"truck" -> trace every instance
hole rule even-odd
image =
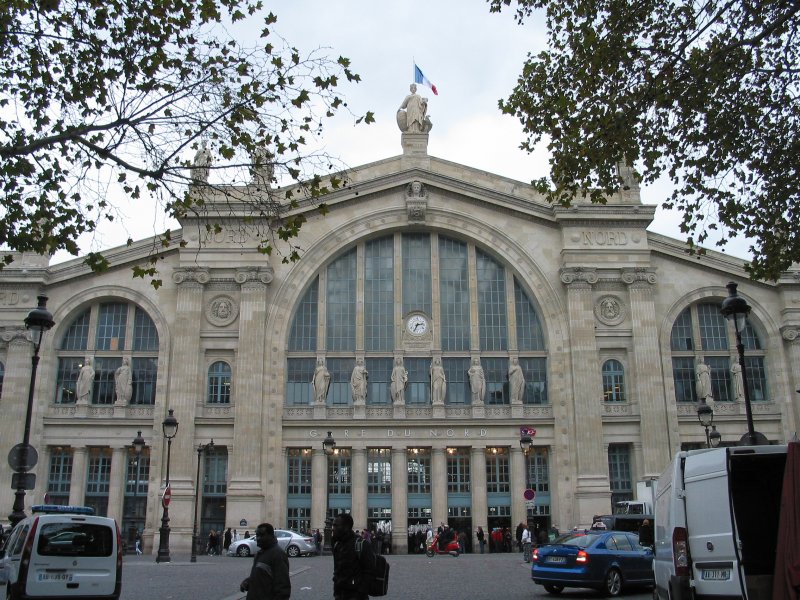
[[[636,483],[636,500],[617,501],[613,509],[613,514],[618,515],[652,515],[655,502],[658,478],[650,478]]]

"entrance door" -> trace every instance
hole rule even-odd
[[[464,539],[465,551],[467,553],[472,553],[472,521],[471,517],[448,517],[448,526],[456,531],[457,536],[463,532],[465,540]]]
[[[511,520],[510,516],[488,516],[488,523],[489,531],[487,532],[489,548],[489,552],[503,552],[503,537],[507,529],[510,530],[511,524]]]

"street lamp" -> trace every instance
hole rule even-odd
[[[745,328],[751,308],[743,297],[739,296],[737,292],[738,285],[734,282],[729,282],[726,286],[729,292],[729,297],[722,302],[721,314],[734,324],[738,355],[741,372],[744,396],[748,431],[739,439],[739,445],[751,445],[768,444],[768,441],[764,435],[754,430],[751,404],[744,353],[744,346],[742,340],[742,334]]]
[[[323,551],[331,551],[332,545],[332,520],[328,514],[329,508],[329,492],[328,457],[333,456],[336,446],[336,442],[332,436],[332,432],[328,430],[327,436],[322,443],[323,449],[326,456],[326,476],[325,480],[326,492],[326,499],[325,506],[326,510],[324,531],[323,538]]]
[[[195,490],[195,502],[194,519],[192,541],[192,549],[190,562],[196,562],[196,552],[198,541],[198,532],[197,527],[198,515],[199,493],[200,470],[201,458],[206,452],[210,453],[213,452],[214,444],[213,439],[207,444],[199,444],[197,448],[197,470]]]
[[[26,489],[34,490],[35,486],[35,474],[27,472],[35,467],[38,462],[38,452],[29,444],[36,375],[39,362],[39,352],[45,333],[53,327],[55,323],[50,312],[46,308],[47,296],[37,295],[38,306],[29,312],[28,316],[24,319],[25,327],[29,330],[34,352],[31,359],[31,371],[23,438],[22,443],[13,447],[8,457],[9,465],[15,472],[12,477],[12,489],[16,489],[12,512],[8,517],[12,526],[26,517],[24,510],[25,493]]]
[[[520,447],[525,455],[527,455],[531,448],[533,443],[532,438],[526,429],[520,432],[520,439],[519,441]]]
[[[139,430],[132,443],[135,455],[135,483],[133,493],[132,526],[138,534],[138,526],[136,522],[138,513],[137,498],[140,470],[140,457],[146,443],[141,434],[143,433]],[[134,536],[134,544],[135,542],[135,534]]]
[[[709,405],[702,401],[697,408],[697,414],[698,420],[705,430],[706,442],[706,447],[711,448],[709,433],[709,429],[712,425],[714,417],[713,409]]]
[[[715,425],[712,425],[711,429],[712,429],[709,435],[709,443],[711,448],[716,448],[720,446],[721,440],[721,434],[717,430]]]
[[[168,409],[168,415],[162,423],[162,429],[163,435],[167,442],[166,479],[164,497],[162,500],[163,511],[162,516],[162,524],[159,529],[160,537],[159,547],[156,562],[170,562],[169,545],[169,537],[170,533],[168,505],[170,500],[171,493],[169,475],[170,464],[171,442],[176,435],[178,430],[178,422],[173,413],[173,409]]]

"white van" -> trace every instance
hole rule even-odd
[[[13,529],[2,553],[2,562],[7,580],[7,599],[12,600],[24,600],[32,598],[93,599],[118,599],[120,595],[122,560],[120,531],[114,519],[95,516],[92,508],[43,505],[33,507],[33,514],[19,522]]]
[[[722,448],[679,452],[659,480],[655,508],[655,529],[654,570],[656,585],[654,596],[663,600],[686,600],[692,598],[715,598],[757,600],[772,597],[772,580],[777,542],[780,506],[787,447],[778,445]]]

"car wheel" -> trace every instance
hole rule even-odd
[[[237,549],[236,552],[237,556],[243,557],[247,557],[250,556],[250,551],[249,547],[245,544],[241,544]]]
[[[290,545],[287,549],[287,553],[289,557],[294,558],[298,557],[300,554],[299,546],[298,548],[296,545]]]
[[[617,569],[611,568],[606,576],[603,590],[606,595],[614,597],[619,595],[622,588],[622,577],[620,572]]]
[[[544,584],[544,589],[549,593],[554,595],[558,595],[559,594],[563,591],[564,587],[564,586],[560,585],[549,584],[545,585]]]

